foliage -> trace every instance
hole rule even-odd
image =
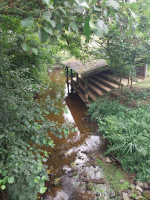
[[[122,14],[118,13],[116,17],[116,23],[112,20],[110,21],[109,26],[109,31],[107,35],[102,38],[96,38],[95,41],[99,48],[92,54],[96,54],[96,57],[102,57],[107,60],[107,63],[111,66],[111,70],[121,77],[124,75],[130,75],[134,78],[136,75],[136,73],[141,65],[150,64],[149,55],[149,27],[143,24],[149,24],[149,9],[148,2],[150,1],[145,2],[141,0],[142,1],[135,2],[131,5],[128,1],[124,6],[132,9],[130,17],[124,11]],[[96,53],[99,52],[99,56],[98,53]]]
[[[89,0],[75,0],[61,1],[43,0],[23,1],[18,0],[16,1],[6,1],[2,0],[0,10],[0,14],[4,15],[17,16],[20,18],[21,26],[25,28],[25,30],[33,28],[37,32],[41,42],[45,42],[48,40],[53,41],[57,41],[60,36],[65,36],[68,30],[70,34],[77,33],[77,35],[85,35],[87,42],[93,34],[99,38],[104,37],[108,32],[110,25],[113,26],[122,13],[125,17],[129,19],[131,15],[133,9],[135,10],[134,2],[130,1],[125,2],[121,1],[109,0],[105,1]],[[39,51],[31,45],[33,44],[28,45],[25,40],[22,47],[26,51],[32,50],[32,52],[36,54]],[[72,43],[76,44],[75,41]]]
[[[129,169],[133,172],[137,172],[137,179],[143,180],[150,181],[149,176],[150,178],[150,174],[149,165],[150,159],[149,155],[150,149],[149,142],[150,144],[150,127],[149,123],[150,117],[150,103],[145,104],[141,104],[134,108],[130,107],[130,108],[125,105],[121,105],[117,100],[109,100],[108,97],[95,102],[89,107],[88,114],[91,115],[92,119],[96,120],[98,124],[99,130],[103,135],[103,137],[108,139],[110,143],[107,153],[113,152],[121,162],[123,168],[127,170]]]
[[[71,126],[67,124],[63,124],[58,126],[57,122],[50,121],[45,117],[51,113],[59,114],[60,109],[54,104],[59,99],[51,100],[50,96],[44,102],[33,99],[34,93],[42,91],[45,87],[52,87],[51,83],[47,81],[43,86],[43,81],[46,77],[45,72],[47,72],[47,66],[45,60],[50,64],[53,64],[53,59],[49,55],[49,49],[47,49],[48,43],[42,44],[40,43],[38,38],[33,32],[27,30],[25,34],[20,24],[20,20],[17,18],[13,18],[3,16],[1,23],[1,27],[5,27],[0,32],[0,46],[1,50],[0,57],[0,92],[1,96],[0,101],[0,188],[3,192],[4,188],[11,199],[16,200],[36,199],[37,193],[44,193],[46,189],[44,183],[48,178],[46,167],[44,164],[47,160],[49,156],[47,151],[39,149],[42,145],[54,147],[52,139],[48,135],[47,130],[58,137],[63,137],[64,134],[67,135]],[[38,49],[38,56],[36,50],[32,52],[24,50],[22,49],[27,47],[23,45],[24,37],[26,38],[26,42],[29,46],[32,42],[32,48]],[[52,49],[57,49],[51,47],[52,55],[54,52]],[[5,25],[8,24],[8,30]],[[15,22],[10,24],[10,21]]]

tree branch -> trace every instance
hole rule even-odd
[[[104,46],[103,45],[103,44],[99,42],[96,40],[95,39],[96,43],[97,43],[101,45],[105,50],[109,51],[109,49]]]
[[[7,15],[13,15],[20,16],[24,18],[25,17],[27,17],[27,14],[23,13],[17,13],[10,11],[8,12],[0,11],[0,14]]]

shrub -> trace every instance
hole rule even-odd
[[[110,100],[107,98],[105,98],[100,101],[97,101],[90,105],[88,112],[92,119],[96,120],[98,124],[99,130],[103,135],[103,137],[108,139],[110,143],[107,153],[113,152],[121,162],[124,169],[129,169],[133,172],[137,172],[137,178],[143,180],[150,181],[150,169],[149,171],[150,165],[150,124],[149,125],[150,118],[150,104],[142,105],[138,107],[134,108],[129,108],[124,105],[120,105],[118,101]]]

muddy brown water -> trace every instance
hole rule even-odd
[[[79,97],[76,93],[68,93],[68,89],[66,83],[66,79],[63,69],[57,69],[47,74],[52,82],[52,83],[56,83],[52,90],[47,90],[43,95],[42,93],[42,98],[46,98],[47,95],[49,95],[53,98],[59,97],[58,105],[62,108],[66,107],[68,114],[61,110],[59,115],[51,114],[47,117],[52,121],[58,121],[59,124],[65,123],[67,121],[74,124],[78,131],[69,134],[68,138],[63,138],[61,139],[56,137],[49,132],[49,136],[54,140],[55,146],[54,148],[45,148],[51,153],[46,165],[48,165],[49,175],[49,181],[46,182],[47,189],[46,193],[40,199],[49,200],[91,200],[95,198],[92,192],[85,189],[86,188],[77,187],[77,181],[78,177],[74,179],[70,177],[69,172],[73,169],[74,165],[78,171],[81,171],[84,166],[84,171],[91,171],[91,177],[94,170],[91,166],[89,168],[84,164],[88,162],[88,158],[85,152],[91,152],[99,150],[101,142],[100,137],[93,134],[91,128],[90,129],[88,123],[85,119],[87,108]],[[54,186],[52,183],[56,178],[60,178],[62,180],[58,186]],[[101,176],[101,174],[97,174],[96,177]]]

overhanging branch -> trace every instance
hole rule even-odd
[[[27,14],[23,13],[17,13],[10,11],[5,12],[7,11],[0,11],[0,14],[7,16],[5,15],[15,15],[13,16],[17,15],[15,16],[20,16],[24,18],[25,17],[27,17]]]

